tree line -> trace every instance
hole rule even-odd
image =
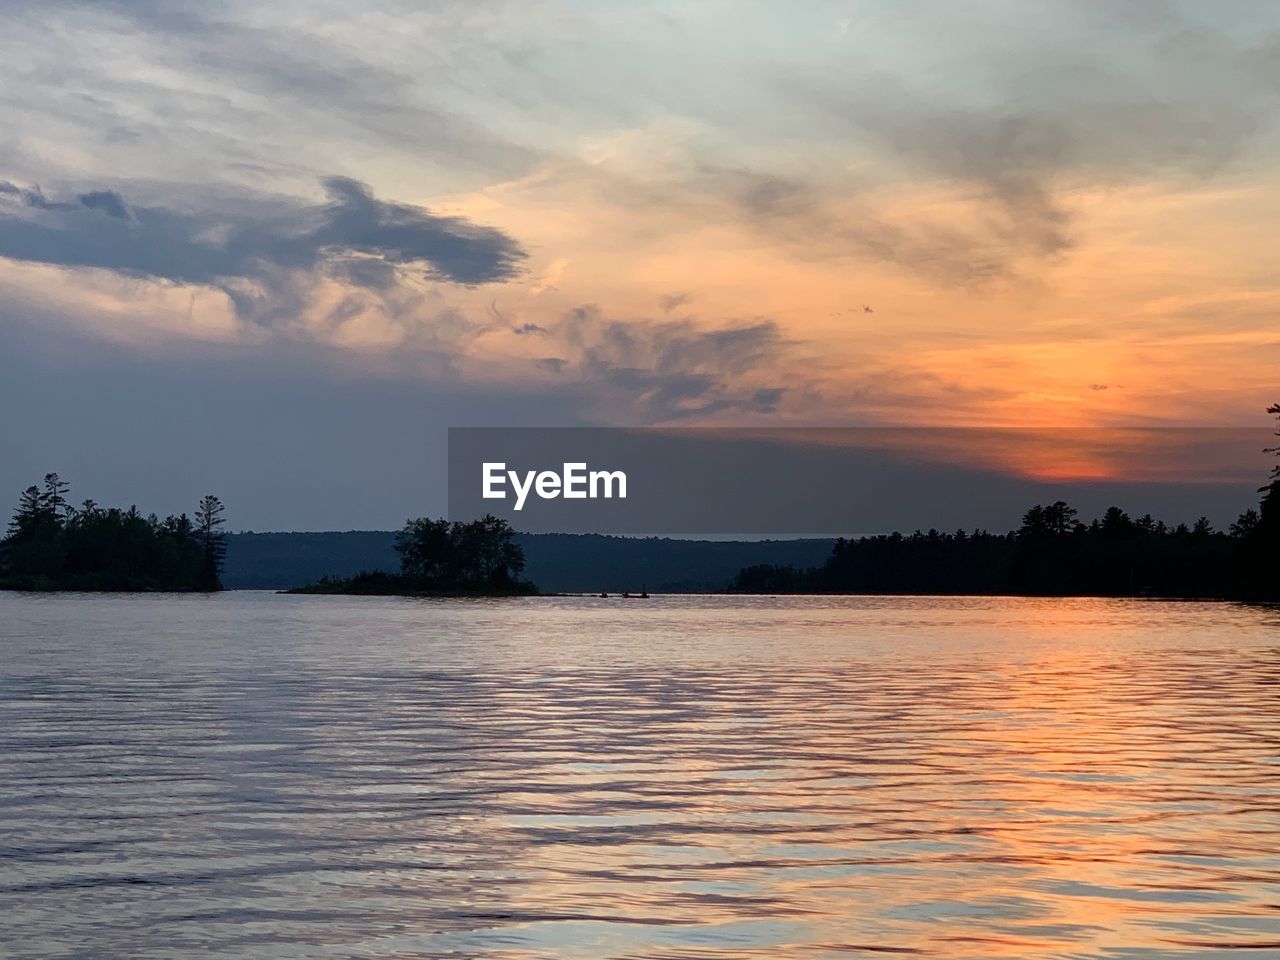
[[[730,586],[731,593],[894,593],[1143,596],[1280,600],[1280,467],[1272,470],[1258,508],[1246,510],[1226,531],[1216,531],[1206,518],[1171,526],[1146,514],[1135,519],[1116,506],[1086,523],[1069,504],[1060,501],[1027,509],[1017,530],[1006,533],[931,531],[836,540],[829,558],[819,567],[801,568],[763,564],[742,568]],[[1279,404],[1267,408],[1269,413],[1280,416]],[[1265,451],[1280,455],[1280,446]]]
[[[160,519],[154,514],[143,515],[137,508],[101,507],[90,499],[75,507],[68,500],[69,485],[55,473],[48,473],[41,484],[24,489],[0,546],[0,589],[19,590],[154,591],[219,591],[226,548],[224,506],[215,495],[202,497],[192,517],[185,513]]]
[[[448,595],[479,596],[535,594],[537,588],[519,577],[526,565],[522,547],[513,541],[514,531],[507,520],[488,515],[472,522],[425,518],[409,519],[395,537],[394,547],[400,558],[400,572],[365,571],[346,579],[323,578],[316,583],[289,592],[387,595]]]

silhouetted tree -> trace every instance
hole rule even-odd
[[[523,550],[512,542],[514,532],[507,521],[489,515],[470,523],[423,519],[410,520],[397,535],[395,545],[401,556],[402,574],[437,582],[442,585],[499,585],[516,581],[524,566]]]
[[[61,480],[57,472],[52,472],[45,475],[43,482],[43,490],[41,494],[41,505],[59,523],[64,522],[70,509],[65,496],[69,489],[69,484]]]
[[[1280,600],[1280,462],[1270,470],[1268,483],[1258,489],[1262,495],[1258,511],[1249,511],[1241,516],[1233,530],[1239,529],[1237,568],[1246,595],[1254,599]],[[1280,403],[1267,407],[1267,412],[1280,420]],[[1264,448],[1264,452],[1280,457],[1280,446]],[[1279,423],[1275,436],[1280,437]]]
[[[66,497],[68,485],[53,474],[48,474],[42,487],[28,487],[22,494],[5,538],[0,543],[0,588],[100,590],[190,590],[218,588],[217,572],[221,561],[221,503],[206,503],[209,537],[200,540],[187,516],[159,521],[154,514],[144,516],[134,505],[127,510],[101,507],[87,499],[79,510],[70,507]],[[208,547],[214,551],[213,577],[208,564]]]
[[[10,522],[8,530],[10,536],[16,535],[34,527],[41,517],[43,511],[41,491],[37,486],[31,485],[21,493],[18,506]]]
[[[1102,517],[1083,524],[1074,508],[1061,501],[1028,509],[1018,530],[1001,536],[978,530],[948,534],[932,531],[835,540],[830,558],[821,567],[802,569],[762,565],[742,569],[729,589],[749,593],[919,593],[1083,595],[1240,596],[1240,581],[1233,576],[1231,558],[1237,540],[1217,532],[1202,518],[1193,531],[1183,523],[1172,529],[1147,515],[1135,522],[1120,507],[1109,508]]]
[[[1237,520],[1231,524],[1229,530],[1230,536],[1237,539],[1250,536],[1257,528],[1260,520],[1259,512],[1255,509],[1251,508],[1241,514]]]
[[[221,574],[226,552],[226,542],[225,535],[220,528],[225,524],[224,512],[225,508],[217,496],[207,495],[199,501],[195,516],[195,525],[203,559],[201,578],[202,588],[206,590],[221,590]]]
[[[1278,421],[1280,421],[1280,404],[1273,404],[1266,409],[1268,414],[1276,416]],[[1265,453],[1273,454],[1280,460],[1280,446],[1263,449]],[[1271,478],[1280,480],[1280,463],[1272,467]],[[1280,423],[1274,435],[1280,439]]]
[[[515,580],[524,567],[524,557],[522,549],[511,541],[514,532],[507,521],[490,514],[476,521],[464,524],[455,523],[451,532],[459,564],[456,574],[464,582],[498,585]]]
[[[1100,521],[1099,528],[1101,533],[1112,538],[1128,536],[1134,533],[1138,529],[1127,513],[1117,507],[1113,506],[1107,509]]]
[[[1077,522],[1078,511],[1064,502],[1060,500],[1048,506],[1036,505],[1024,514],[1022,525],[1018,532],[1020,537],[1056,537],[1065,536],[1073,530]]]
[[[1030,507],[1017,531],[1001,537],[983,532],[944,534],[934,531],[836,540],[826,564],[808,569],[759,565],[742,568],[729,589],[743,592],[870,593],[1004,593],[1062,595],[1139,595],[1280,600],[1280,464],[1273,465],[1258,508],[1245,510],[1226,532],[1216,532],[1207,517],[1171,526],[1146,514],[1135,520],[1115,505],[1085,525],[1074,508],[1062,501]],[[1267,412],[1280,420],[1280,404],[1272,404]],[[1265,449],[1280,458],[1280,445]]]
[[[422,518],[408,520],[395,537],[394,548],[400,555],[400,575],[377,572],[363,572],[346,580],[323,579],[299,592],[381,594],[500,594],[536,592],[534,586],[519,579],[525,564],[523,549],[513,541],[514,531],[506,520],[489,515],[470,523]]]
[[[447,575],[453,553],[449,521],[442,519],[419,518],[407,520],[402,529],[395,535],[394,548],[401,556],[401,571],[404,575],[427,579],[441,578]]]
[[[1271,470],[1269,482],[1258,490],[1264,494],[1260,506],[1260,518],[1263,524],[1271,527],[1273,536],[1280,537],[1280,486],[1280,461]],[[1267,408],[1268,413],[1274,415],[1280,422],[1280,404],[1274,404]],[[1265,448],[1264,452],[1275,455],[1280,460],[1280,446]],[[1280,439],[1280,423],[1274,435]]]

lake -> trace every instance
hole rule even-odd
[[[1280,610],[1236,605],[1081,599],[661,597],[646,601],[558,598],[493,601],[427,601],[236,593],[209,596],[0,595],[0,954],[26,958],[667,958],[673,960],[914,956],[961,958],[1247,958],[1280,954]]]

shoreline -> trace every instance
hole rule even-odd
[[[880,598],[923,599],[1112,600],[1155,602],[1245,604],[1251,606],[1280,606],[1279,602],[1273,600],[1226,596],[1158,596],[1139,594],[1029,594],[1007,593],[913,592],[828,592],[750,593],[730,591],[652,592],[648,597],[618,593],[603,597],[593,592],[506,592],[502,593],[468,592],[355,592],[333,590],[249,588],[234,588],[215,591],[136,589],[102,590],[75,588],[34,589],[0,586],[0,594],[15,594],[36,596],[73,595],[100,597],[215,596],[221,594],[259,594],[277,596],[313,596],[453,600],[573,599],[622,601],[695,597],[785,599],[793,598],[816,599]]]

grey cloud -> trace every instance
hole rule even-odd
[[[332,177],[324,182],[332,202],[321,212],[321,223],[311,236],[303,235],[301,244],[313,243],[319,250],[330,247],[378,255],[395,262],[424,262],[435,277],[465,284],[478,284],[512,279],[526,255],[515,240],[496,229],[478,226],[462,218],[435,216],[418,207],[376,200],[365,185],[346,177]]]
[[[976,198],[984,201],[994,216],[988,225],[994,238],[1010,255],[1053,256],[1073,247],[1072,222],[1061,192],[1077,184],[1113,185],[1166,172],[1181,172],[1196,179],[1210,176],[1236,157],[1258,126],[1248,106],[1231,102],[1214,105],[1082,101],[1020,112],[942,110],[903,115],[876,109],[856,109],[864,128],[880,136],[895,156],[927,174],[972,185]]]
[[[400,271],[396,264],[377,257],[366,256],[331,260],[328,265],[328,273],[335,278],[354,286],[381,291],[391,289],[400,281]]]
[[[1090,1],[1059,9],[1056,34],[990,48],[984,74],[1001,85],[987,97],[959,96],[919,78],[866,77],[860,85],[805,86],[792,91],[813,105],[834,129],[871,135],[905,162],[934,173],[997,186],[1006,177],[1052,178],[1075,175],[1106,183],[1172,170],[1207,177],[1243,155],[1257,134],[1275,121],[1279,97],[1275,53],[1280,47],[1280,22],[1271,14],[1265,31],[1232,31],[1234,17],[1204,18],[1173,2],[1118,3]]]
[[[329,202],[314,205],[287,198],[233,194],[199,208],[153,202],[129,207],[118,193],[102,190],[81,194],[76,204],[48,201],[39,190],[0,183],[0,257],[76,267],[97,267],[128,275],[215,286],[227,291],[243,317],[255,318],[285,312],[306,285],[296,274],[321,268],[359,286],[384,289],[395,284],[397,269],[411,270],[432,279],[467,285],[501,282],[515,277],[526,254],[514,239],[500,231],[456,217],[437,216],[418,207],[378,200],[363,183],[337,176],[324,181]]]
[[[757,412],[770,413],[776,411],[786,391],[781,388],[762,388],[753,393],[746,404],[748,408]]]
[[[493,323],[488,324],[490,329],[506,328],[521,337],[527,337],[527,335],[549,333],[546,327],[529,321],[523,324],[512,324],[498,307],[498,301],[489,302],[489,316],[493,318]]]
[[[145,148],[115,154],[136,160],[136,169],[169,175],[179,158],[191,180],[217,163],[266,168],[275,176],[309,176],[327,144],[374,143],[381,154],[397,154],[427,172],[433,162],[452,177],[486,183],[494,171],[516,177],[536,163],[540,153],[493,132],[479,111],[458,107],[456,79],[474,65],[448,43],[449,30],[466,37],[473,4],[393,6],[379,14],[365,7],[346,18],[336,9],[315,20],[313,7],[271,4],[55,0],[40,4],[0,2],[11,37],[33,53],[31,63],[8,75],[11,96],[4,104],[9,124],[29,132],[64,137],[67,127],[75,128],[85,150],[131,141]],[[359,33],[382,16],[393,17],[398,25],[432,39],[430,57],[387,58],[377,37]],[[150,69],[143,75],[129,68],[129,58],[144,58]]]
[[[686,292],[681,292],[663,296],[659,298],[659,303],[663,310],[669,313],[691,302],[692,296]]]
[[[777,243],[788,245],[799,255],[812,258],[849,257],[889,263],[937,283],[952,286],[973,286],[1013,276],[1017,251],[1010,250],[1009,239],[1020,232],[991,217],[964,229],[928,221],[908,222],[879,215],[870,203],[853,218],[833,213],[830,205],[830,185],[747,170],[707,169],[703,174],[716,182],[720,191],[760,230]]]
[[[595,306],[582,306],[570,311],[558,333],[580,352],[576,361],[563,364],[558,372],[575,374],[590,386],[622,394],[649,422],[667,422],[726,411],[773,412],[783,397],[783,388],[744,385],[746,381],[772,375],[788,345],[773,321],[762,320],[743,326],[709,330],[688,320],[653,322],[626,322],[610,319]]]
[[[120,194],[109,190],[99,190],[79,195],[78,199],[83,206],[92,210],[99,210],[112,217],[123,220],[132,220],[132,215]]]
[[[504,312],[499,308],[496,300],[490,302],[488,312],[498,328],[507,328],[517,335],[536,335],[545,334],[549,332],[545,327],[533,322],[528,322],[518,325],[512,324]]]
[[[24,205],[37,210],[71,212],[82,209],[97,210],[117,219],[128,220],[132,218],[131,213],[120,195],[113,191],[105,190],[93,191],[78,195],[75,202],[57,201],[49,200],[38,185],[24,188],[8,181],[0,180],[0,194],[19,198]]]
[[[948,286],[1025,280],[1038,272],[1039,261],[1067,255],[1077,243],[1073,194],[1157,182],[1160,187],[1189,185],[1252,163],[1255,146],[1269,144],[1280,112],[1280,36],[1273,8],[1255,7],[1259,30],[1244,30],[1233,12],[1197,11],[1172,3],[1081,3],[1023,18],[993,9],[955,14],[947,3],[895,4],[893,14],[866,12],[879,30],[903,30],[912,50],[901,61],[876,70],[858,58],[784,62],[768,75],[762,68],[748,79],[754,94],[740,103],[717,97],[714,111],[694,97],[679,110],[718,133],[680,141],[690,162],[656,166],[656,173],[578,169],[612,200],[643,209],[660,204],[695,217],[737,218],[798,257],[867,259],[888,263]],[[941,215],[910,199],[913,183],[958,201]],[[815,144],[813,155],[780,161],[768,146],[786,142]],[[969,27],[950,42],[931,35],[949,16]]]
[[[750,173],[739,171],[731,172],[727,182],[734,188],[739,202],[746,210],[758,216],[786,215],[807,207],[818,199],[811,195],[810,185],[806,182],[769,173]],[[713,176],[722,172],[711,170]]]
[[[815,122],[875,159],[853,174],[821,169],[788,172],[703,166],[694,187],[726,196],[760,230],[810,256],[850,256],[890,262],[944,284],[966,284],[1018,277],[1026,261],[1061,256],[1076,244],[1070,197],[1072,189],[1125,186],[1158,177],[1194,183],[1248,161],[1250,150],[1280,117],[1279,32],[1241,34],[1191,19],[1174,4],[1093,4],[1060,11],[1061,43],[1030,42],[990,48],[982,75],[1004,85],[993,95],[956,94],[929,78],[869,74],[856,65],[804,78],[793,72],[775,78],[772,90],[801,135]],[[927,212],[892,218],[877,213],[877,189],[915,179],[952,185],[975,203],[975,213],[966,224],[931,222]],[[903,20],[932,18],[934,4],[913,4]],[[1106,51],[1080,45],[1084,38],[1106,37]],[[834,216],[832,197],[859,213]]]

